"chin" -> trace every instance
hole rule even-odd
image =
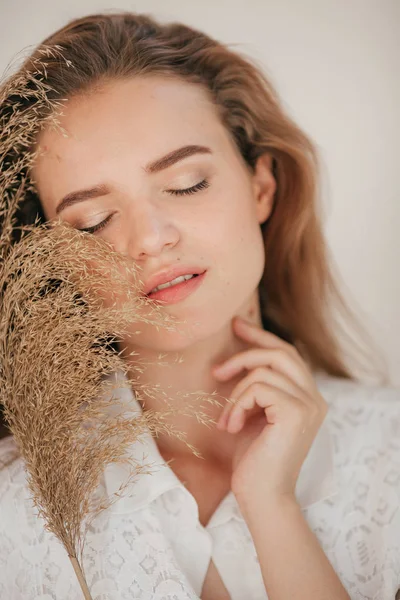
[[[130,345],[133,345],[139,349],[141,348],[155,352],[166,352],[183,351],[193,345],[217,334],[221,329],[221,320],[216,319],[216,323],[210,323],[209,316],[203,315],[200,317],[176,316],[181,321],[186,320],[186,323],[172,324],[180,331],[168,331],[160,325],[158,331],[154,325],[144,324],[137,324],[132,330],[132,335],[128,335]],[[139,334],[134,334],[138,330],[142,332]]]

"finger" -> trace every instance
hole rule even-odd
[[[231,408],[231,403],[227,402],[222,410],[218,420],[217,423],[217,428],[223,431],[226,427],[227,422],[229,413]]]
[[[248,418],[259,411],[263,411],[264,409],[258,405],[254,392],[253,392],[247,388],[238,401],[229,412],[226,418],[226,430],[231,433],[236,433],[240,431]]]
[[[256,405],[262,408],[266,416],[267,424],[275,424],[280,417],[285,413],[290,417],[290,421],[295,429],[305,431],[308,423],[315,420],[319,415],[316,410],[312,410],[303,401],[288,394],[277,388],[261,382],[256,382],[249,386],[242,395],[232,410],[227,425],[227,431],[231,433],[238,433],[242,428],[247,418],[249,418],[249,412],[253,410]]]
[[[230,358],[217,368],[213,369],[214,376],[223,381],[230,379],[244,369],[250,370],[261,366],[270,367],[288,378],[295,384],[302,389],[307,392],[315,389],[315,384],[312,375],[308,373],[306,369],[296,361],[283,348],[273,349],[251,349],[236,354]]]
[[[263,410],[263,401],[258,402],[252,396],[245,393],[249,388],[254,387],[259,383],[264,385],[264,391],[266,385],[287,395],[298,400],[298,402],[303,403],[311,409],[313,404],[316,404],[315,400],[309,397],[300,389],[281,375],[274,373],[270,370],[265,368],[261,368],[253,371],[249,376],[245,378],[247,385],[242,386],[238,396],[236,390],[233,395],[236,400],[235,404],[231,406],[226,419],[227,422],[226,427],[227,429],[230,423],[234,423],[239,427],[238,431],[243,426],[245,418],[249,418]],[[258,376],[254,377],[256,371]]]
[[[251,383],[258,381],[267,383],[285,392],[302,399],[306,402],[312,402],[312,398],[307,395],[295,382],[278,372],[266,366],[261,366],[251,370],[246,376],[241,379],[232,391],[229,398],[235,401]]]
[[[233,404],[226,404],[222,412],[218,421],[220,425],[219,429],[226,429],[227,422],[237,400],[250,385],[257,381],[267,383],[285,392],[302,399],[307,403],[311,403],[316,400],[304,393],[304,391],[286,377],[275,371],[267,367],[258,367],[253,370],[238,383],[230,394],[230,398]],[[254,408],[255,412],[262,410],[260,407],[256,406]]]

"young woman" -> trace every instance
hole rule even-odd
[[[400,584],[400,451],[398,437],[400,392],[390,386],[361,383],[346,365],[335,335],[339,325],[329,316],[333,299],[346,309],[332,277],[318,212],[318,162],[313,144],[283,110],[274,89],[254,64],[206,35],[181,24],[161,24],[144,14],[98,14],[75,20],[42,42],[48,47],[62,47],[63,60],[46,56],[47,84],[67,101],[61,123],[69,136],[45,128],[36,139],[42,153],[30,172],[38,194],[30,194],[20,212],[21,221],[62,219],[110,242],[117,251],[127,253],[142,267],[146,293],[165,302],[163,310],[187,322],[185,331],[171,333],[141,324],[141,336],[126,336],[124,347],[151,361],[162,351],[171,368],[149,367],[141,382],[159,381],[178,402],[178,390],[217,392],[234,400],[223,408],[213,407],[216,426],[208,429],[194,419],[174,418],[174,423],[205,457],[201,461],[171,436],[147,437],[146,455],[168,467],[138,481],[133,496],[119,500],[103,517],[102,525],[90,532],[85,569],[93,598],[284,600],[394,599]],[[32,512],[21,459],[16,458],[0,471],[0,597],[9,599],[52,598],[71,600],[82,596],[64,549]],[[118,489],[121,472],[115,467],[103,475],[108,492]],[[4,464],[14,445],[11,436],[1,441],[0,450]],[[184,275],[195,276],[159,291],[153,289]],[[144,409],[129,391],[126,399],[140,411]],[[177,352],[184,357],[184,366],[172,362]],[[37,49],[31,58],[44,59]],[[21,72],[33,65],[28,59]]]

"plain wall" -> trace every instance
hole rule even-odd
[[[106,10],[130,10],[149,13],[163,20],[181,21],[198,28],[258,60],[275,85],[287,110],[316,143],[324,165],[323,180],[324,230],[341,281],[342,291],[387,359],[392,382],[400,386],[400,235],[400,176],[399,159],[400,117],[400,2],[396,0],[277,0],[203,0],[198,2],[183,0],[146,0],[113,4],[98,0],[72,0],[61,2],[46,0],[15,0],[11,3],[0,0],[0,70],[2,74],[10,61],[26,54],[38,43],[72,18]]]

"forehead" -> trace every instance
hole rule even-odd
[[[78,170],[89,161],[95,164],[100,164],[104,157],[111,158],[135,154],[142,164],[159,154],[166,153],[180,144],[205,142],[217,144],[224,137],[225,131],[218,117],[217,110],[203,87],[176,79],[163,77],[145,76],[110,83],[100,90],[84,96],[72,97],[63,107],[59,122],[66,131],[67,137],[54,130],[44,130],[37,139],[41,154],[33,170],[33,174],[38,173],[42,165],[52,163],[53,168],[62,162],[64,168],[69,167]]]

